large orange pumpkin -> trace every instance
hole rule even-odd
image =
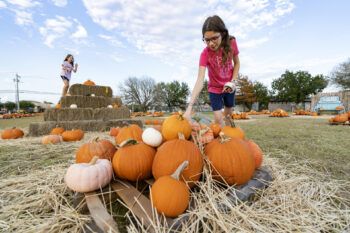
[[[255,164],[255,169],[259,168],[261,166],[263,159],[263,153],[261,149],[254,141],[250,140],[246,140],[248,147],[251,151],[254,158]]]
[[[118,149],[113,158],[113,169],[118,178],[125,179],[132,181],[136,181],[146,179],[151,177],[152,173],[152,165],[153,161],[156,151],[153,147],[147,145],[142,142],[138,142],[132,138],[121,143]]]
[[[134,139],[137,141],[141,141],[142,139],[142,130],[138,125],[134,124],[130,124],[130,125],[122,127],[119,132],[117,136],[115,138],[116,144],[119,144],[126,140],[130,139]]]
[[[98,156],[98,158],[112,160],[116,150],[115,146],[108,140],[104,139],[105,140],[99,140],[99,138],[95,138],[90,142],[86,143],[79,147],[79,148],[76,153],[76,163],[89,163],[94,156]]]
[[[208,157],[212,171],[213,178],[222,181],[224,180],[227,184],[231,185],[235,184],[240,185],[245,183],[249,181],[252,177],[254,173],[255,168],[255,164],[253,156],[246,143],[242,140],[238,138],[231,138],[226,136],[221,132],[219,137],[206,145],[205,149],[205,153]]]
[[[64,131],[62,134],[63,141],[80,141],[84,136],[84,132],[82,130],[78,129],[74,129],[72,130]]]
[[[66,130],[64,128],[56,126],[56,127],[51,130],[50,134],[53,135],[60,135]]]
[[[22,130],[15,127],[14,127],[10,129],[5,129],[1,134],[1,138],[4,139],[15,139],[20,138],[24,136],[24,132]]]
[[[343,114],[336,115],[333,119],[333,122],[344,123],[347,121],[348,121],[348,115],[347,113],[343,113]]]
[[[187,119],[183,117],[182,113],[178,114],[180,115],[173,115],[164,120],[163,124],[162,125],[162,134],[165,139],[166,140],[178,139],[178,133],[180,133],[184,134],[185,138],[187,139],[190,137],[192,129],[190,124]]]
[[[176,170],[171,176],[163,176],[156,180],[151,189],[150,194],[152,202],[153,207],[155,207],[158,212],[165,215],[167,217],[176,217],[181,214],[187,209],[189,202],[190,195],[189,190],[185,183],[179,180],[180,173],[182,172],[184,168],[188,165],[188,161],[184,161]]]
[[[193,142],[185,140],[183,137],[182,139],[175,139],[167,141],[161,145],[158,149],[153,162],[152,171],[154,178],[157,179],[163,176],[167,175],[171,175],[182,162],[186,160],[189,161],[189,166],[183,171],[181,179],[188,182],[191,187],[195,184],[193,182],[198,181],[201,175],[203,168],[203,159],[200,151],[196,145]]]
[[[226,117],[226,121],[227,119],[230,123],[230,126],[227,125],[222,128],[221,132],[223,132],[226,136],[238,138],[243,139],[245,138],[245,134],[243,130],[240,127],[236,126],[234,122],[230,117]]]

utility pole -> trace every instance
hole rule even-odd
[[[14,93],[16,93],[15,100],[16,98],[17,112],[18,112],[20,108],[19,99],[19,84],[17,84],[21,81],[20,80],[19,81],[20,77],[16,72],[16,75],[14,79],[13,79],[15,83],[16,92]]]

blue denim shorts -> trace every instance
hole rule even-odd
[[[219,94],[213,93],[209,93],[209,95],[211,106],[214,112],[215,111],[222,110],[223,106],[230,108],[235,106],[235,92],[232,93],[223,93]]]

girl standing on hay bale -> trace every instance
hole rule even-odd
[[[230,35],[222,19],[219,16],[216,15],[208,17],[203,24],[202,31],[203,40],[206,45],[200,56],[198,76],[194,87],[192,93],[188,107],[184,115],[188,119],[190,119],[193,105],[202,89],[204,81],[206,68],[208,68],[208,74],[209,78],[208,89],[211,106],[214,113],[214,118],[216,123],[223,125],[222,109],[224,106],[224,116],[231,115],[235,100],[235,93],[240,63],[238,55],[239,53],[235,37]]]
[[[76,62],[74,66],[74,59],[73,55],[69,54],[65,57],[65,58],[62,65],[61,76],[62,79],[64,83],[62,94],[62,96],[66,96],[69,87],[69,83],[71,78],[71,75],[72,71],[77,72],[78,65]]]

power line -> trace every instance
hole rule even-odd
[[[23,90],[19,90],[19,93],[35,94],[41,94],[56,95],[61,95],[61,93],[48,92],[38,91]],[[14,93],[17,91],[13,90],[0,90],[0,93]]]

